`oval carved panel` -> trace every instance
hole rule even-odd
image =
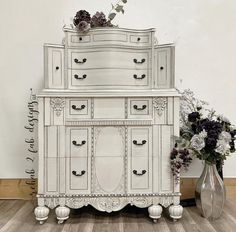
[[[105,127],[101,128],[94,128],[99,131],[95,131],[96,135],[95,139],[94,156],[94,165],[95,189],[95,193],[122,193],[124,189],[124,167],[125,145],[125,129],[122,127]]]

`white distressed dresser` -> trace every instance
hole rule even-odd
[[[38,94],[39,106],[39,160],[38,183],[38,205],[35,209],[36,219],[42,224],[48,217],[49,210],[54,208],[59,224],[69,218],[70,208],[76,209],[90,204],[98,210],[107,212],[118,211],[128,204],[143,208],[147,206],[150,217],[155,221],[161,217],[162,207],[169,207],[170,216],[175,220],[181,218],[183,209],[179,204],[180,199],[179,184],[176,184],[171,173],[169,162],[170,152],[174,145],[173,136],[179,134],[179,95],[174,86],[174,48],[172,44],[158,46],[155,42],[154,29],[140,30],[135,30],[120,28],[103,28],[91,29],[87,34],[81,34],[73,29],[64,28],[65,38],[63,45],[45,44],[44,48],[45,72],[45,89]]]

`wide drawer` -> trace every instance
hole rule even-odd
[[[141,69],[148,69],[150,62],[150,54],[151,50],[146,50],[116,49],[110,49],[104,50],[106,49],[86,50],[77,50],[69,50],[68,63],[68,67],[72,69],[96,69],[100,68],[109,69],[130,69],[134,70]]]
[[[109,87],[116,88],[120,87],[124,88],[135,87],[144,87],[148,86],[150,81],[149,79],[150,71],[146,69],[141,70],[141,69],[136,70],[118,69],[99,69],[81,70],[75,69],[77,70],[68,70],[69,82],[69,88],[74,89],[87,87],[92,88],[100,88]]]

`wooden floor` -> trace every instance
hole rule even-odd
[[[236,200],[227,200],[222,217],[216,221],[210,222],[200,216],[198,210],[194,207],[184,208],[183,218],[177,222],[173,222],[168,216],[167,212],[164,212],[163,216],[155,225],[149,218],[146,209],[139,209],[135,207],[128,206],[121,211],[109,214],[99,212],[91,207],[87,207],[77,210],[72,210],[69,218],[64,224],[58,225],[55,217],[54,210],[51,210],[48,220],[43,225],[39,225],[35,220],[33,211],[35,204],[30,201],[16,200],[0,200],[0,232],[73,232],[152,232],[156,231],[161,232],[194,232],[198,231],[205,232],[236,232]]]

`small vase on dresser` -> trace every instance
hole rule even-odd
[[[45,73],[45,89],[38,94],[39,108],[39,163],[38,186],[38,206],[35,210],[36,219],[42,223],[46,220],[50,209],[56,208],[55,212],[59,223],[69,218],[70,208],[77,209],[90,204],[98,210],[107,212],[118,211],[128,204],[134,205],[141,208],[148,207],[149,216],[155,221],[162,216],[162,207],[169,207],[170,216],[175,220],[182,217],[182,208],[179,204],[180,200],[180,185],[174,181],[170,168],[169,162],[170,152],[174,144],[174,137],[179,135],[179,94],[174,87],[174,44],[160,45],[155,44],[154,29],[138,30],[119,28],[100,28],[92,29],[87,33],[78,33],[75,29],[64,28],[65,36],[65,45],[45,44],[44,49]]]

